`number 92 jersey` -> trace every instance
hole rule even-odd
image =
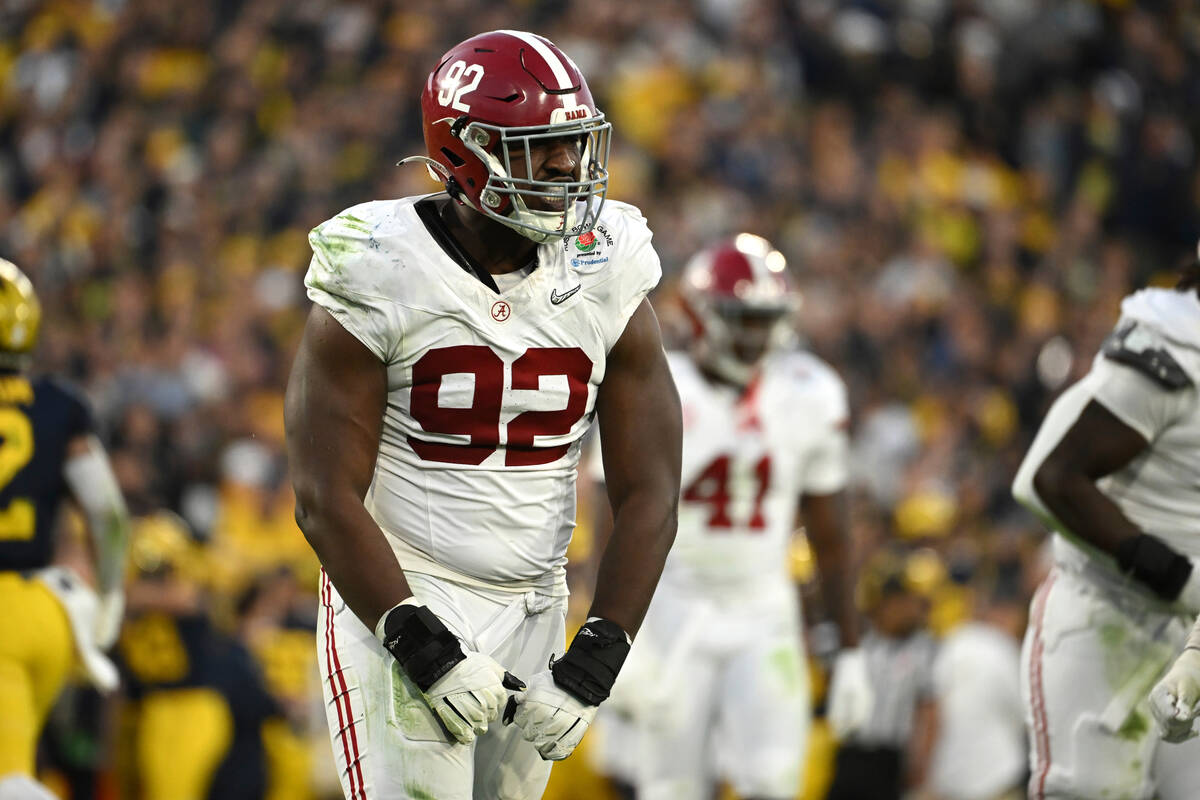
[[[593,232],[538,245],[536,270],[499,295],[445,254],[418,214],[415,197],[361,204],[318,226],[309,236],[314,255],[305,281],[309,295],[387,365],[388,397],[374,478],[365,501],[406,570],[518,590],[536,587],[563,593],[565,553],[575,522],[575,473],[581,441],[592,419],[597,389],[605,374],[606,356],[642,300],[662,274],[645,221],[636,207],[609,200]]]

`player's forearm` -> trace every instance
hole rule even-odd
[[[70,446],[70,457],[63,469],[63,477],[83,512],[94,544],[97,582],[101,592],[120,591],[123,585],[124,569],[130,532],[129,515],[117,480],[102,446],[96,437],[90,435],[71,441]]]
[[[850,553],[845,492],[837,492],[826,495],[805,495],[801,502],[801,515],[806,527],[806,534],[817,564],[822,601],[825,612],[838,626],[841,646],[853,646],[857,645],[859,632],[858,613],[854,603],[852,558]]]
[[[1119,506],[1103,493],[1088,476],[1078,472],[1057,469],[1048,462],[1034,476],[1034,487],[1040,500],[1054,517],[1055,526],[1063,532],[1116,557],[1120,543],[1143,532],[1123,514]]]
[[[1040,472],[1033,482],[1039,493],[1045,492],[1041,499],[1048,511],[1056,517],[1056,525],[1061,531],[1073,533],[1078,539],[1111,555],[1120,571],[1138,581],[1163,600],[1181,603],[1190,610],[1200,609],[1200,578],[1197,574],[1193,560],[1156,536],[1154,531],[1143,531],[1126,517],[1115,503],[1097,489],[1088,477],[1074,473],[1055,476],[1053,472],[1042,482]]]
[[[373,631],[380,617],[394,606],[412,595],[403,572],[382,531],[353,492],[311,492],[297,491],[296,520],[340,595],[368,629]]]
[[[843,547],[839,545],[835,550],[836,555],[818,553],[817,557],[820,568],[820,579],[822,598],[830,616],[838,626],[840,637],[840,644],[845,647],[857,646],[859,634],[858,616],[853,597],[850,560]]]
[[[677,492],[643,490],[629,497],[615,509],[613,529],[600,561],[592,607],[588,615],[602,617],[620,625],[631,638],[636,634],[652,597],[676,531]]]

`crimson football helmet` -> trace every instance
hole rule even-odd
[[[471,37],[448,51],[427,79],[421,99],[426,155],[403,160],[422,160],[452,196],[537,242],[586,233],[595,225],[607,193],[611,125],[597,109],[584,78],[577,66],[548,39],[522,31],[498,30]],[[573,179],[542,180],[534,176],[532,150],[540,144],[566,137],[578,137],[580,157]]]
[[[746,385],[751,381],[759,364],[771,351],[788,346],[796,339],[792,319],[799,306],[800,296],[786,274],[786,258],[763,237],[743,233],[704,249],[691,258],[683,271],[680,293],[683,308],[692,326],[692,349],[698,361],[720,377],[738,385]]]

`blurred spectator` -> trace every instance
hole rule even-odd
[[[932,587],[930,579],[941,567],[931,550],[919,550],[912,553],[891,549],[876,553],[860,579],[860,603],[870,624],[860,642],[875,697],[868,723],[841,744],[836,754],[834,776],[827,797],[831,800],[899,800],[908,788],[922,785],[936,734],[936,713],[931,676],[937,645],[925,628],[929,607],[927,594]]]
[[[938,733],[929,774],[929,787],[937,800],[1015,800],[1022,797],[1027,774],[1024,711],[1020,694],[1020,645],[1026,623],[1027,604],[1020,585],[1020,563],[1014,570],[976,577],[974,618],[956,629],[944,638],[933,666],[933,687],[938,709]]]
[[[132,567],[128,589],[128,617],[117,648],[129,701],[125,711],[128,757],[133,766],[127,775],[127,797],[218,798],[256,798],[264,796],[267,779],[267,761],[260,729],[265,720],[280,714],[276,702],[269,694],[246,646],[214,626],[205,587],[205,556],[178,518],[163,512],[137,521],[131,546]]]

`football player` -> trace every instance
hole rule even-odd
[[[1035,595],[1022,653],[1022,686],[1031,751],[1030,798],[1192,798],[1200,784],[1200,744],[1162,747],[1152,723],[1147,693],[1185,642],[1190,616],[1200,610],[1200,572],[1194,568],[1200,547],[1194,524],[1200,504],[1200,406],[1196,392],[1200,373],[1200,284],[1192,274],[1173,289],[1155,288],[1138,291],[1122,301],[1120,319],[1084,378],[1066,390],[1051,407],[1015,478],[1014,495],[1053,527],[1054,567]]]
[[[679,481],[680,411],[654,314],[645,297],[661,276],[650,232],[637,208],[606,199],[610,129],[576,65],[549,40],[521,31],[493,31],[451,47],[429,76],[421,98],[427,155],[418,157],[446,187],[442,194],[359,204],[317,227],[309,237],[314,254],[305,282],[314,304],[289,382],[285,415],[298,522],[324,565],[318,644],[331,737],[347,798],[537,798],[545,788],[551,761],[572,753],[610,690],[647,606],[674,534]],[[603,448],[617,528],[604,556],[588,621],[565,650],[565,552],[575,521],[575,470],[582,438],[594,417],[603,422]]]
[[[793,326],[798,297],[788,277],[784,256],[762,237],[744,233],[700,251],[682,273],[680,299],[692,333],[690,350],[667,356],[684,407],[683,481],[677,538],[611,710],[605,712],[601,760],[635,789],[638,800],[709,798],[722,780],[742,798],[795,798],[800,785],[810,711],[798,592],[789,572],[789,545],[800,520],[816,557],[824,598],[847,646],[856,642],[857,629],[848,564],[845,496],[848,412],[845,386],[835,371],[816,356],[793,347]],[[868,695],[864,664],[854,685]],[[853,664],[843,670],[843,695]]]
[[[97,437],[89,406],[78,393],[54,378],[28,376],[41,322],[40,306],[30,281],[13,263],[0,259],[0,608],[0,733],[0,795],[8,783],[14,792],[33,791],[36,743],[45,718],[77,658],[96,687],[109,691],[117,685],[116,667],[101,653],[115,642],[123,612],[122,584],[128,522],[125,505],[107,457]],[[85,572],[93,572],[99,593],[73,569],[56,565],[55,521],[61,502],[72,499],[82,511],[94,549],[94,565],[81,564]]]

